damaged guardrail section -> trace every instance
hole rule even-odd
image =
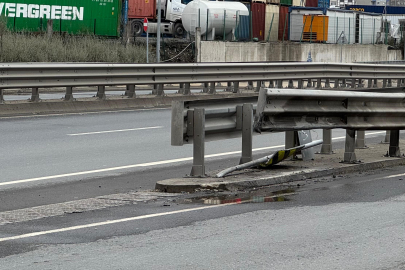
[[[343,128],[347,130],[345,155],[344,161],[349,162],[355,161],[356,157],[354,152],[355,146],[355,130],[391,130],[390,148],[389,149],[390,156],[397,156],[399,149],[399,130],[405,129],[405,94],[401,93],[380,93],[336,91],[305,90],[283,89],[261,89],[259,93],[258,103],[254,123],[254,130],[258,132],[269,131],[285,131],[309,129],[326,129]]]
[[[192,176],[203,176],[205,172],[204,157],[205,141],[209,141],[240,137],[242,136],[242,149],[241,164],[252,160],[252,147],[253,119],[254,107],[256,107],[257,97],[253,96],[251,97],[242,97],[208,100],[186,101],[173,101],[172,106],[171,137],[171,144],[174,146],[180,146],[193,143],[193,165],[191,173]]]

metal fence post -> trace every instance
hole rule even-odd
[[[257,81],[257,83],[255,91],[258,92],[259,92],[261,87],[262,87],[262,81]]]
[[[106,98],[105,91],[105,86],[98,86],[98,89],[96,97],[99,99],[104,99]]]
[[[253,126],[253,104],[243,104],[242,121],[242,155],[240,160],[240,164],[246,163],[247,162],[252,161],[252,148]]]
[[[157,87],[157,96],[163,96],[164,94],[164,84],[158,84]]]
[[[248,81],[248,85],[247,89],[249,90],[253,90],[253,81]]]
[[[323,129],[323,141],[320,154],[332,154],[332,130],[330,129]]]
[[[203,93],[208,93],[208,89],[209,85],[208,83],[204,83],[203,86]]]
[[[190,95],[191,93],[190,87],[191,89],[190,83],[185,83],[184,94],[185,95]]]
[[[346,163],[351,163],[357,161],[355,151],[355,135],[356,131],[351,129],[347,129],[346,131],[346,135],[345,148],[344,158],[343,162]]]
[[[228,92],[232,92],[232,82],[227,82],[226,92],[227,91]]]
[[[127,85],[128,89],[128,98],[135,98],[136,96],[135,90],[136,86],[134,85]]]
[[[240,91],[239,82],[236,82],[236,81],[232,84],[234,85],[233,89],[233,93],[240,93]]]
[[[67,101],[73,101],[73,87],[66,87],[66,91],[64,100]]]
[[[400,131],[398,130],[391,130],[390,133],[390,139],[389,152],[389,156],[392,157],[400,157],[400,153],[399,140]]]
[[[359,130],[357,131],[356,142],[356,149],[362,149],[367,148],[365,144],[365,130]]]
[[[205,165],[204,161],[205,149],[205,108],[194,108],[194,126],[193,157],[193,164],[190,176],[205,177]]]
[[[40,100],[39,95],[39,88],[35,87],[36,88],[32,88],[32,93],[30,101],[33,102],[38,102]]]
[[[178,93],[180,94],[184,94],[184,83],[180,83],[179,85],[179,89]]]
[[[215,94],[216,92],[216,87],[215,82],[211,82],[209,88],[209,93],[211,94]]]

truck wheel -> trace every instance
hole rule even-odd
[[[173,32],[175,37],[183,37],[184,35],[185,30],[182,25],[181,23],[176,23],[174,27]]]
[[[133,22],[133,32],[135,37],[138,37],[142,35],[144,31],[143,30],[143,22],[142,22],[138,20],[134,21]]]

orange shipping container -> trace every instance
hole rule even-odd
[[[328,35],[328,21],[329,17],[324,15],[304,15],[303,18],[304,28],[302,38],[303,41],[320,42],[322,42],[327,41]]]
[[[156,18],[156,1],[154,0],[129,0],[128,3],[128,18],[132,18],[143,19],[143,18],[154,19]],[[165,1],[161,1],[161,5],[165,5]]]

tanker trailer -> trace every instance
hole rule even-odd
[[[216,36],[224,37],[228,40],[233,40],[234,38],[235,30],[240,20],[239,16],[249,16],[249,12],[247,8],[244,4],[237,2],[194,0],[188,4],[183,11],[182,16],[183,27],[188,32],[190,36],[195,36],[195,28],[200,26],[203,39],[210,40],[214,40]]]

